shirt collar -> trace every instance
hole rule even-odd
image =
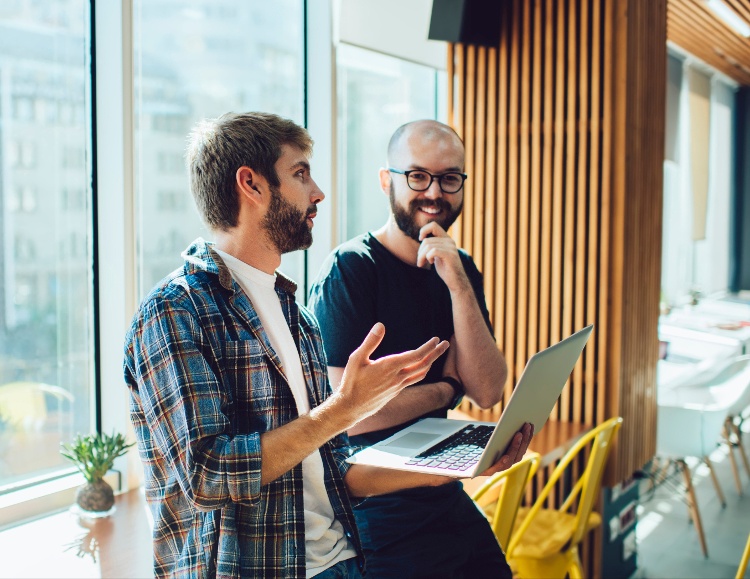
[[[199,237],[181,254],[186,263],[187,274],[193,274],[201,271],[218,275],[220,284],[229,291],[235,291],[232,276],[229,269],[213,247],[213,243]],[[297,289],[297,284],[277,269],[275,287],[293,296]]]

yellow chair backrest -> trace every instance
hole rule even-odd
[[[531,508],[513,533],[506,554],[509,560],[513,558],[514,552],[523,541],[524,535],[533,523],[539,512],[543,510],[548,497],[569,466],[584,449],[591,445],[591,452],[584,471],[563,503],[557,511],[566,512],[577,502],[577,507],[570,536],[563,544],[562,551],[569,551],[576,548],[590,528],[589,520],[598,497],[601,480],[613,437],[622,425],[622,418],[616,417],[604,422],[585,435],[563,456]]]
[[[482,509],[488,517],[493,531],[503,549],[507,549],[519,506],[528,482],[535,474],[539,465],[540,457],[539,453],[528,453],[523,459],[508,469],[493,475],[473,494],[472,498]]]
[[[0,385],[0,415],[12,425],[26,429],[40,426],[46,420],[47,414],[46,396],[50,395],[60,400],[74,401],[71,393],[61,387],[37,382],[12,382]]]

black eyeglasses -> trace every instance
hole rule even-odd
[[[451,194],[456,193],[461,190],[467,177],[467,174],[456,172],[449,172],[438,175],[434,175],[426,171],[418,169],[403,171],[388,167],[388,171],[399,174],[405,175],[409,187],[413,190],[419,192],[427,190],[436,178],[440,188],[443,193]]]

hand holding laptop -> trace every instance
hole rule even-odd
[[[480,473],[476,476],[489,476],[502,471],[506,470],[521,460],[527,451],[534,432],[534,425],[529,423],[524,423],[520,431],[514,435],[504,454],[491,466],[485,471]]]

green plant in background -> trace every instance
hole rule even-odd
[[[121,434],[111,434],[98,433],[84,436],[78,435],[71,444],[61,443],[61,454],[75,464],[78,469],[89,483],[101,480],[114,463],[115,459],[125,454],[134,443],[127,444],[125,437]]]

